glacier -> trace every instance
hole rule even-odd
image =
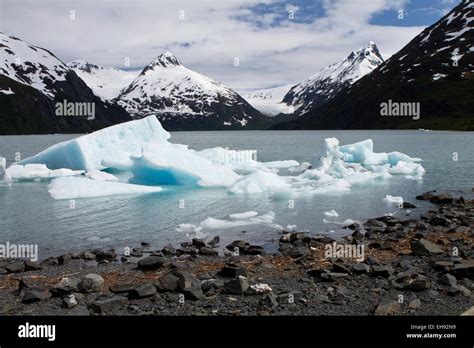
[[[5,160],[0,157],[0,174],[5,173],[5,179],[21,180],[56,179],[51,182],[50,193],[53,198],[60,199],[67,197],[83,198],[126,193],[152,192],[155,187],[159,192],[163,186],[176,185],[225,188],[231,194],[265,194],[280,197],[320,194],[331,194],[350,190],[352,185],[369,183],[375,180],[385,180],[395,176],[402,176],[408,179],[421,180],[425,172],[418,158],[413,158],[401,152],[375,152],[373,141],[369,139],[352,144],[340,145],[338,138],[326,138],[319,163],[298,162],[293,160],[280,160],[269,162],[257,162],[255,150],[230,150],[226,148],[213,148],[196,151],[185,145],[169,142],[171,135],[165,130],[154,115],[144,118],[117,125],[54,145],[38,154],[14,164],[5,170]],[[130,174],[122,183],[118,177],[105,172],[109,169],[118,172],[124,171]]]

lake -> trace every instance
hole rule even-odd
[[[396,177],[367,184],[353,185],[351,191],[297,198],[290,205],[287,199],[278,199],[268,194],[240,195],[231,194],[225,189],[171,187],[158,194],[138,196],[117,196],[76,200],[72,209],[68,200],[61,201],[53,200],[48,193],[47,182],[29,182],[15,183],[11,186],[0,186],[0,243],[37,244],[41,258],[66,252],[109,246],[120,249],[129,246],[138,246],[143,241],[150,242],[153,247],[162,247],[168,243],[177,244],[189,238],[184,231],[178,231],[179,224],[197,224],[209,217],[222,219],[231,214],[252,211],[265,214],[271,211],[275,213],[274,223],[283,226],[296,225],[298,230],[341,236],[348,232],[339,225],[324,223],[324,212],[334,209],[339,213],[340,220],[349,219],[360,220],[395,212],[399,216],[405,216],[406,212],[386,204],[383,199],[386,195],[401,196],[407,201],[418,205],[409,213],[415,216],[430,204],[425,202],[415,201],[415,196],[428,190],[470,190],[474,185],[474,134],[465,132],[419,131],[237,131],[215,132],[173,132],[171,142],[186,144],[197,150],[219,146],[231,149],[241,149],[258,150],[258,161],[291,160],[314,162],[315,157],[323,148],[325,138],[337,137],[341,144],[353,143],[369,138],[373,139],[376,152],[399,151],[422,159],[426,173],[421,181]],[[13,162],[17,153],[26,158],[56,143],[73,138],[78,135],[36,135],[32,136],[0,136],[0,156],[6,157],[8,165]],[[217,234],[221,236],[221,245],[236,239],[242,239],[271,248],[271,241],[279,238],[280,230],[266,224],[235,227],[201,231],[211,237]]]

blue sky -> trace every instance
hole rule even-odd
[[[431,25],[458,4],[460,0],[295,0],[291,1],[271,0],[123,0],[117,1],[95,0],[0,0],[0,31],[16,36],[32,44],[49,49],[65,62],[81,58],[96,64],[124,69],[141,69],[165,50],[172,51],[185,66],[216,79],[241,92],[298,82],[315,73],[325,66],[339,61],[368,42],[375,41],[385,59],[399,50],[427,26]],[[402,20],[397,17],[400,8],[405,12]],[[237,58],[239,65],[233,64]],[[128,60],[131,65],[123,65]]]

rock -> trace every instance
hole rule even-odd
[[[172,292],[177,290],[178,286],[179,278],[170,272],[168,272],[159,279],[155,284],[155,285],[160,292]]]
[[[260,284],[255,284],[250,287],[254,293],[260,294],[264,293],[268,293],[272,292],[272,288],[267,284],[263,283],[258,283]]]
[[[94,260],[96,259],[96,255],[90,252],[86,252],[88,251],[84,252],[81,256],[82,259],[87,260]]]
[[[380,276],[386,278],[390,277],[390,275],[392,275],[394,271],[393,267],[390,265],[373,265],[371,275],[376,276]]]
[[[24,293],[22,300],[23,303],[31,303],[38,302],[43,300],[48,299],[51,297],[51,293],[47,290],[29,290]]]
[[[457,285],[457,281],[456,277],[450,274],[444,274],[439,278],[439,282],[442,284],[450,286],[455,286]]]
[[[460,263],[454,265],[453,269],[449,272],[454,275],[458,278],[463,278],[474,279],[474,260],[467,260],[469,261],[464,261]]]
[[[151,244],[147,242],[141,242],[140,244],[143,248],[147,248],[151,246]]]
[[[118,283],[120,284],[115,284],[110,286],[109,289],[112,293],[119,294],[127,293],[130,292],[135,289],[136,285],[129,283]]]
[[[236,249],[234,248],[243,249],[250,244],[249,243],[243,240],[238,240],[234,241],[225,247],[229,250],[232,251],[233,251]]]
[[[320,274],[321,279],[322,279],[326,281],[339,281],[345,279],[347,279],[349,275],[346,273],[328,272],[324,272]]]
[[[352,274],[352,272],[349,267],[348,267],[341,262],[334,262],[332,266],[332,270],[335,272]]]
[[[214,292],[219,289],[224,287],[224,282],[220,280],[214,279],[209,279],[207,280],[206,280],[201,283],[201,287],[202,291],[206,293],[210,292]]]
[[[230,280],[225,283],[224,288],[225,293],[230,294],[235,294],[237,295],[242,294],[249,288],[249,284],[246,277],[241,276],[239,276],[235,279]]]
[[[41,262],[40,265],[43,267],[58,266],[59,264],[58,258],[54,257],[49,257]]]
[[[382,299],[379,303],[377,307],[374,312],[374,315],[391,315],[395,314],[399,312],[401,308],[400,304],[396,301],[389,299]]]
[[[155,286],[151,283],[147,283],[140,285],[133,290],[129,292],[129,298],[134,299],[139,299],[154,296],[157,292],[157,290]]]
[[[117,295],[111,297],[94,301],[89,306],[89,307],[93,312],[101,314],[112,311],[122,306],[128,302],[126,297],[119,296],[115,296]]]
[[[51,290],[53,296],[60,297],[68,294],[72,292],[78,292],[79,290],[79,285],[81,281],[80,279],[73,277],[63,277],[59,282],[54,285],[53,286]]]
[[[454,264],[452,261],[448,261],[440,260],[439,261],[435,261],[433,264],[433,268],[437,271],[447,271],[451,270],[454,266]]]
[[[169,245],[168,245],[164,247],[163,248],[161,251],[164,255],[174,255],[176,254],[176,250],[173,246]]]
[[[402,206],[404,210],[405,209],[412,209],[416,208],[416,205],[413,204],[408,202],[403,202]]]
[[[247,276],[247,272],[246,271],[242,266],[232,263],[227,263],[222,269],[219,273],[220,276],[230,278],[235,278],[239,276]]]
[[[78,305],[70,310],[67,314],[69,316],[89,316],[90,314],[90,313],[87,307],[83,305]]]
[[[143,255],[143,248],[133,248],[131,254],[130,252],[130,256],[135,257],[142,257]]]
[[[33,261],[28,260],[24,262],[25,267],[24,270],[27,271],[33,271],[40,270],[42,269],[41,265],[37,262],[33,262]]]
[[[184,290],[197,286],[200,286],[200,282],[195,278],[193,277],[188,273],[184,271],[176,271],[175,274],[178,278],[178,285],[179,289]]]
[[[416,291],[420,291],[429,290],[431,287],[431,280],[427,277],[423,275],[419,274],[417,274],[414,279],[411,279],[407,281],[408,282],[403,285],[403,290]]]
[[[286,246],[283,246],[279,248],[279,250],[282,254],[287,255],[293,258],[299,258],[311,255],[311,249],[307,246],[294,246],[290,244],[286,244]]]
[[[16,261],[11,262],[6,265],[5,270],[9,273],[20,273],[24,271],[25,269],[25,264],[24,262],[19,260],[14,260]]]
[[[355,263],[352,267],[352,272],[355,274],[366,274],[370,272],[370,266],[364,263]]]
[[[435,195],[431,192],[427,192],[421,195],[416,196],[416,199],[419,200],[429,200]]]
[[[99,291],[101,287],[104,282],[104,280],[100,275],[91,273],[84,276],[81,281],[78,285],[79,291],[83,293],[88,293],[95,292]]]
[[[74,294],[69,294],[62,298],[62,302],[61,305],[63,308],[70,309],[74,307],[78,304],[77,300]]]
[[[410,302],[408,307],[411,309],[417,309],[421,307],[421,303],[420,299],[415,299]]]
[[[106,249],[96,249],[92,251],[92,255],[93,253],[95,255],[97,260],[100,261],[106,260],[108,261],[112,261],[116,259],[117,254],[116,254],[114,249],[110,248]]]
[[[430,198],[430,202],[432,203],[439,204],[452,204],[453,202],[453,198],[451,194],[447,193],[443,193],[439,195],[434,195]]]
[[[209,247],[203,247],[199,249],[199,253],[202,255],[207,256],[217,257],[218,256],[218,252]]]
[[[196,246],[197,248],[201,248],[206,247],[206,243],[202,240],[201,239],[193,238],[192,241],[192,245]]]
[[[163,257],[157,256],[149,256],[142,259],[138,262],[138,269],[143,270],[156,270],[160,268],[166,263],[167,259]]]
[[[58,261],[59,265],[64,265],[71,261],[73,257],[73,254],[71,253],[67,253],[58,257]]]
[[[215,238],[214,236],[210,242],[208,242],[208,245],[214,248],[214,246],[215,248],[217,244],[218,245],[220,241],[220,237],[219,236],[215,236]]]
[[[273,294],[269,293],[271,294],[267,294],[260,300],[260,304],[264,306],[273,308],[278,306],[278,302],[277,297]]]
[[[461,314],[461,316],[474,316],[474,306],[473,306]]]
[[[203,298],[204,296],[201,287],[197,285],[194,285],[194,286],[187,288],[183,290],[182,291],[186,299],[196,301],[194,300],[199,300]]]
[[[414,254],[418,256],[429,256],[435,254],[441,254],[444,252],[443,251],[440,247],[433,243],[425,239],[415,239],[410,242],[410,246],[413,253]]]

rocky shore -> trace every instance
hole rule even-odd
[[[142,243],[124,256],[111,249],[92,250],[49,258],[38,263],[15,259],[0,259],[0,315],[449,315],[474,314],[474,201],[443,194],[428,192],[416,198],[430,201],[435,205],[418,219],[401,219],[390,215],[368,220],[363,225],[355,224],[348,226],[350,233],[342,240],[336,241],[327,236],[297,232],[283,232],[279,241],[279,253],[267,254],[261,247],[239,240],[225,246],[225,252],[219,252],[219,236],[207,241],[196,239],[182,243],[180,247],[166,246],[159,250],[152,250],[147,243]],[[404,207],[413,209],[414,205],[406,203]]]

